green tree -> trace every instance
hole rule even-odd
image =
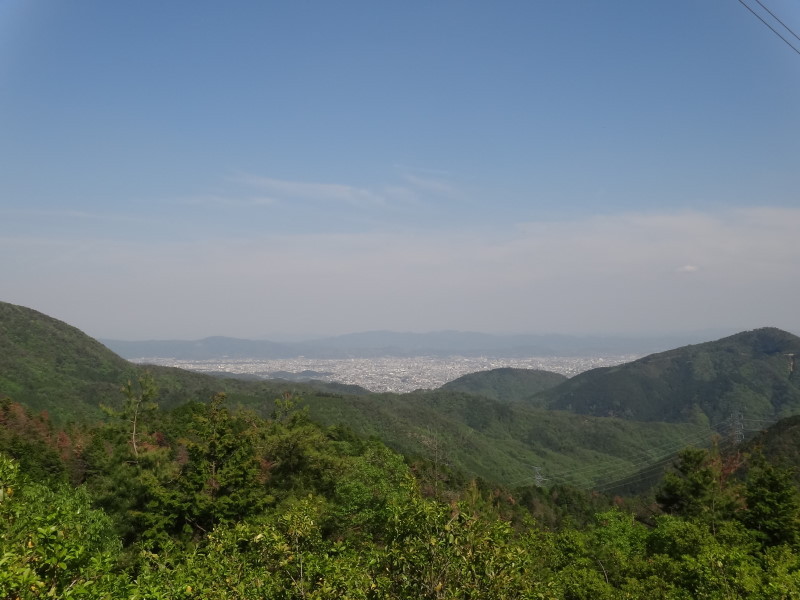
[[[128,379],[122,387],[124,401],[119,409],[103,407],[105,412],[112,418],[107,424],[95,427],[89,443],[83,454],[86,473],[86,482],[97,504],[105,510],[115,520],[117,531],[127,545],[144,535],[151,529],[151,522],[155,516],[150,505],[157,480],[174,479],[175,473],[172,467],[171,450],[162,435],[155,431],[156,415],[165,419],[154,400],[157,390],[154,380],[148,372],[135,379]]]
[[[757,453],[752,458],[745,485],[745,498],[746,506],[741,515],[742,522],[757,534],[766,545],[788,544],[795,547],[800,541],[800,496],[794,484],[792,470],[774,466],[767,462],[761,453]]]
[[[115,418],[121,423],[128,439],[133,462],[137,463],[139,459],[141,438],[146,432],[147,419],[159,408],[154,399],[157,394],[157,387],[155,381],[148,371],[134,379],[129,378],[122,387],[121,390],[125,398],[121,408],[117,410],[104,405],[102,407],[106,413]]]
[[[226,395],[221,393],[214,396],[204,411],[197,415],[188,432],[186,444],[187,462],[183,467],[175,487],[176,494],[163,496],[177,500],[178,518],[196,532],[209,533],[217,523],[234,521],[258,512],[263,508],[266,496],[263,486],[259,480],[259,473],[251,438],[246,431],[247,423],[242,419],[234,418],[225,405]]]
[[[641,569],[635,574],[638,581],[660,581],[658,588],[674,590],[677,598],[718,598],[722,599],[757,598],[763,579],[762,567],[754,553],[756,547],[749,533],[737,521],[726,521],[717,524],[715,530],[699,520],[690,520],[670,515],[661,515],[656,520],[656,527],[649,532],[646,542],[646,560],[640,563]]]
[[[656,498],[664,512],[700,521],[708,525],[713,532],[720,522],[733,518],[741,506],[739,486],[731,476],[733,469],[726,464],[716,448],[709,450],[694,448],[687,448],[680,453],[674,471],[665,474],[662,485],[657,493]]]
[[[368,540],[381,539],[392,508],[398,506],[407,501],[414,491],[415,483],[408,468],[401,457],[381,444],[371,443],[360,456],[348,457],[334,487],[328,519],[328,524],[331,534],[340,538],[351,540],[363,537]]]

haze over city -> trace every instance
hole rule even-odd
[[[260,3],[61,2],[8,0],[0,9],[0,299],[35,308],[103,339],[195,339],[215,334],[242,337],[329,335],[368,330],[647,334],[704,330],[735,331],[769,325],[800,333],[800,202],[799,198],[800,56],[737,2],[679,0],[668,3],[614,2]],[[798,32],[800,9],[795,1],[774,0],[769,7]]]

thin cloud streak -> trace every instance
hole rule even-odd
[[[429,192],[438,195],[451,197],[460,195],[458,191],[452,183],[442,179],[427,177],[422,177],[411,174],[406,174],[405,179],[411,186],[424,192]]]
[[[437,200],[460,200],[466,197],[465,192],[443,175],[421,174],[403,172],[399,183],[385,183],[374,188],[370,188],[347,184],[294,181],[243,173],[230,177],[229,181],[246,189],[256,189],[275,204],[281,203],[286,207],[294,205],[301,209],[303,203],[312,203],[325,204],[332,207],[347,207],[367,211],[374,210],[379,212],[391,214],[396,210],[406,210],[412,207],[424,207]],[[233,204],[236,193],[222,196]],[[216,195],[210,195],[210,199],[215,199]]]
[[[252,175],[239,175],[232,178],[232,181],[259,189],[270,195],[291,199],[307,200],[344,203],[359,207],[381,206],[386,203],[386,199],[380,194],[370,190],[349,185],[328,183],[314,183],[284,180]]]
[[[203,195],[180,199],[178,203],[187,205],[220,208],[246,208],[251,207],[274,206],[278,202],[275,198],[266,196],[246,197],[242,197],[219,195]]]

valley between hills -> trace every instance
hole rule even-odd
[[[337,381],[270,379],[194,372],[173,367],[130,362],[76,328],[25,307],[0,302],[0,597],[19,598],[471,598],[665,598],[749,598],[756,600],[800,597],[800,377],[794,357],[800,353],[800,337],[776,328],[763,328],[652,354],[627,362],[586,370],[571,377],[540,369],[504,367],[464,374],[434,389],[378,393]]]
[[[800,355],[800,338],[785,331],[765,328],[653,354],[627,363],[591,369],[569,378],[543,370],[504,368],[465,375],[435,389],[421,389],[407,393],[372,393],[359,386],[328,381],[219,377],[175,368],[131,363],[71,326],[23,307],[0,303],[0,367],[0,393],[36,411],[46,411],[57,423],[101,418],[101,405],[116,406],[121,402],[120,384],[145,372],[152,374],[157,390],[156,402],[166,410],[191,401],[207,402],[215,392],[225,392],[231,404],[267,417],[274,409],[276,399],[289,395],[321,425],[345,425],[360,436],[374,436],[405,455],[433,457],[445,467],[506,485],[531,482],[536,477],[585,488],[628,489],[639,475],[647,483],[680,449],[688,445],[709,445],[715,436],[729,437],[759,431],[782,418],[800,413],[800,375],[793,362],[795,353]]]

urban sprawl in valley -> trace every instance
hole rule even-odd
[[[594,368],[611,366],[635,360],[637,355],[612,355],[608,356],[504,358],[455,356],[446,358],[426,356],[334,359],[312,359],[303,357],[265,360],[245,359],[186,360],[162,358],[139,358],[134,362],[176,367],[206,373],[225,373],[271,378],[308,379],[357,385],[374,392],[389,392],[402,393],[420,389],[433,389],[468,373],[504,367],[537,369],[555,372],[570,377]]]

